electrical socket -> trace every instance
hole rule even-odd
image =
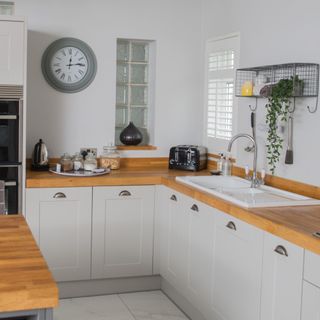
[[[80,154],[83,154],[81,153],[86,152],[87,154],[89,153],[93,153],[94,156],[97,157],[97,148],[80,148]]]

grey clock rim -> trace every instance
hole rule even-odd
[[[95,78],[97,71],[97,60],[95,55],[92,49],[88,44],[81,40],[76,38],[66,37],[55,40],[49,45],[44,52],[42,56],[41,67],[43,75],[48,84],[58,91],[65,93],[76,93],[81,91],[85,89],[92,83]],[[86,57],[88,62],[88,69],[86,74],[84,78],[77,83],[73,84],[66,84],[61,82],[56,79],[51,71],[50,64],[52,56],[56,52],[60,49],[67,46],[76,48],[82,51]]]

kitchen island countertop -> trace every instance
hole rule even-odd
[[[14,215],[6,216],[2,215],[0,218],[0,313],[8,313],[19,311],[49,309],[56,307],[58,304],[58,288],[39,249],[23,216],[19,215]]]

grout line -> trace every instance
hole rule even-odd
[[[122,298],[121,295],[122,294],[117,294],[117,295],[123,304],[132,316],[134,320],[138,320],[135,316],[131,309],[129,307]]]

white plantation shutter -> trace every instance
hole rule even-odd
[[[207,46],[207,72],[206,111],[206,121],[207,125],[206,136],[206,140],[210,151],[223,151],[234,132],[235,116],[234,89],[235,71],[238,66],[239,46],[239,36],[233,36],[231,37],[208,41]]]
[[[234,86],[233,79],[226,79],[222,80],[209,80],[208,87],[208,116],[207,133],[208,137],[215,138],[224,139],[229,140],[232,136],[232,132],[233,90]]]

